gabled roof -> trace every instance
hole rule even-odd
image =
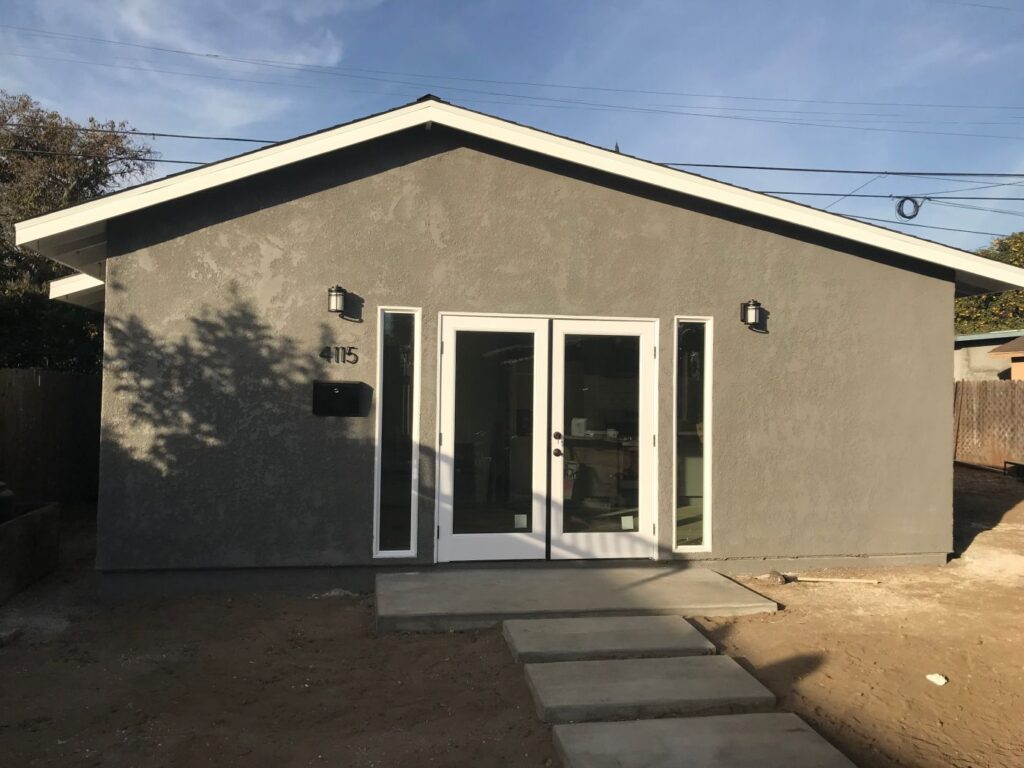
[[[450,104],[428,95],[413,103],[395,109],[119,191],[94,200],[17,223],[16,242],[101,280],[103,271],[97,267],[106,257],[106,221],[169,201],[427,123],[441,125],[599,171],[724,205],[954,270],[958,292],[968,294],[1024,288],[1024,270],[948,246],[630,156]]]

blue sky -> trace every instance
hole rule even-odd
[[[857,0],[718,0],[714,2],[549,2],[346,0],[86,0],[55,2],[0,2],[0,70],[0,89],[25,93],[73,118],[123,119],[144,130],[282,139],[406,103],[426,92],[500,116],[658,161],[910,170],[1024,172],[1024,2],[1020,0]],[[919,194],[964,190],[963,195],[1024,197],[1024,179],[928,179],[711,170],[701,172],[754,189],[847,192],[869,181],[862,193]],[[1005,214],[927,202],[914,223],[1001,233],[1024,229],[1024,201],[959,201]],[[164,158],[206,161],[238,153],[252,145],[162,139],[153,143]],[[894,200],[845,198],[830,207],[840,213],[894,219]],[[904,231],[972,250],[990,241],[987,236],[908,228]],[[190,56],[151,47],[327,68],[316,72]],[[836,198],[793,197],[823,208]],[[115,45],[81,38],[98,38],[149,47]],[[183,166],[158,165],[156,176]],[[605,90],[513,84],[587,86]],[[12,26],[60,34],[45,36]]]

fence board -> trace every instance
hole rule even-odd
[[[0,479],[7,483],[15,493],[18,502],[94,501],[97,493],[100,407],[100,377],[95,375],[34,369],[0,369]]]
[[[1006,460],[1024,462],[1024,381],[999,380],[995,381],[957,381],[954,402],[955,458],[960,461],[1001,468]]]

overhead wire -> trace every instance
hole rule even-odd
[[[0,156],[4,153],[13,153],[33,155],[77,157],[75,158],[106,160],[113,162],[128,160],[140,160],[146,162],[194,165],[205,165],[206,161],[192,161],[160,158],[148,156],[139,156],[119,158],[113,158],[101,155],[92,155],[81,153],[58,151],[0,147]]]
[[[932,225],[926,225],[894,220],[850,214],[840,214],[846,217],[859,220],[892,224],[903,226],[961,233],[983,235],[993,237],[1004,237],[1005,233],[995,233],[991,232],[947,227]]]
[[[828,104],[847,106],[896,107],[944,109],[971,109],[1017,111],[1024,110],[1024,105],[927,103],[917,102],[887,102],[744,95],[674,91],[558,83],[545,83],[533,81],[446,75],[434,73],[413,73],[390,70],[308,64],[266,58],[242,57],[117,40],[22,26],[0,24],[0,29],[11,29],[28,35],[120,46],[206,59],[290,69],[303,68],[307,71],[319,71],[345,73],[358,72],[418,78],[428,80],[447,80],[494,85],[586,91],[640,95],[674,96],[690,98],[706,98],[783,103]]]

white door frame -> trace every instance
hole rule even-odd
[[[566,533],[562,531],[564,503],[564,439],[556,440],[552,433],[548,448],[551,458],[551,480],[550,499],[551,515],[550,558],[555,559],[651,558],[657,557],[656,521],[657,515],[657,451],[656,447],[657,383],[657,321],[643,320],[594,320],[554,319],[552,323],[551,378],[551,429],[568,433],[571,414],[564,414],[565,358],[565,340],[567,335],[635,336],[639,338],[639,419],[637,441],[640,474],[638,480],[638,523],[636,531],[593,532]]]
[[[437,561],[479,560],[545,559],[547,544],[547,505],[548,395],[549,320],[512,316],[444,315],[440,317],[440,362],[438,479],[437,486]],[[458,331],[487,331],[532,333],[534,337],[533,425],[532,512],[532,527],[531,531],[490,534],[456,534],[453,530],[454,490],[454,447],[456,348]]]

